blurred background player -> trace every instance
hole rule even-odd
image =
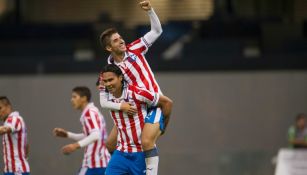
[[[122,70],[125,79],[129,84],[144,88],[150,91],[157,93],[162,94],[159,86],[149,65],[144,56],[150,47],[162,33],[162,28],[160,22],[149,1],[147,0],[139,2],[141,8],[146,11],[150,19],[151,26],[151,30],[142,37],[127,45],[116,29],[112,28],[105,30],[100,37],[100,41],[104,49],[111,53],[108,59],[108,63],[117,65]],[[159,136],[164,132],[165,126],[168,123],[169,117],[163,116],[160,108],[152,108],[145,119],[145,123],[142,136],[142,146],[146,156],[146,162],[147,168],[153,173],[147,173],[155,175],[158,171],[158,165],[159,159],[157,149],[155,144]],[[107,100],[107,96],[105,92],[101,90],[100,97],[101,107],[113,110],[121,110],[131,115],[136,111],[135,107],[127,103],[113,103]]]
[[[137,113],[133,115],[130,115],[121,111],[115,110],[110,111],[115,124],[112,131],[117,132],[117,137],[110,135],[108,139],[108,145],[116,145],[109,142],[117,142],[117,145],[106,171],[106,175],[121,174],[137,175],[146,174],[153,169],[148,170],[148,167],[145,166],[145,156],[142,149],[141,140],[142,129],[143,129],[145,120],[144,119],[147,115],[147,109],[151,106],[159,106],[166,117],[170,115],[172,107],[172,101],[167,97],[157,93],[131,85],[125,83],[121,70],[115,64],[110,64],[105,66],[102,72],[102,80],[105,86],[109,102],[110,101],[116,102],[118,103],[125,102],[133,104],[137,107]],[[112,147],[108,149],[112,151]]]
[[[72,95],[71,102],[74,108],[82,111],[82,114],[80,120],[83,129],[83,133],[75,133],[69,132],[64,129],[60,128],[55,128],[53,131],[54,135],[60,137],[68,138],[78,141],[67,145],[62,148],[62,152],[67,155],[71,153],[80,148],[85,147],[84,159],[83,160],[82,167],[80,170],[79,175],[91,175],[104,174],[106,167],[107,167],[110,156],[105,146],[105,142],[107,135],[105,121],[102,115],[94,104],[95,103],[90,102],[91,98],[91,93],[88,87],[75,87],[72,91]]]
[[[13,111],[12,106],[8,98],[4,96],[0,96],[0,119],[4,122],[3,126],[0,126],[0,133],[3,138],[2,144],[3,142],[4,164],[4,175],[30,175],[30,169],[29,164],[27,160],[29,148],[27,141],[27,131],[25,123],[23,119],[17,111]]]
[[[298,114],[295,119],[295,125],[291,126],[288,130],[288,138],[289,146],[292,148],[307,148],[307,135],[306,118],[306,114],[302,113],[300,114]]]

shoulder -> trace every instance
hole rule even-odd
[[[132,42],[128,44],[127,43],[127,48],[130,48],[136,45],[141,44],[142,41],[141,38],[139,38],[137,39]]]
[[[6,122],[9,122],[22,120],[22,117],[18,115],[11,115],[7,117]]]
[[[128,85],[127,87],[129,91],[132,91],[136,93],[146,90],[147,89],[143,88],[133,85]]]
[[[127,45],[127,49],[132,52],[138,54],[136,53],[141,53],[147,50],[146,44],[144,42],[142,38],[138,38],[138,39]]]

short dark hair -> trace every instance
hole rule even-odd
[[[101,72],[101,74],[105,73],[106,72],[112,72],[116,74],[118,76],[124,75],[123,74],[120,68],[114,64],[109,64],[105,66],[104,66]]]
[[[3,104],[8,105],[12,106],[11,105],[11,104],[9,100],[6,96],[0,96],[0,100]]]
[[[306,119],[306,114],[304,113],[301,113],[297,114],[295,121],[298,121],[302,119]]]
[[[106,48],[106,46],[110,45],[110,39],[113,34],[118,33],[118,31],[114,28],[109,28],[105,30],[101,33],[100,38],[100,43],[103,48]]]
[[[88,102],[91,100],[91,93],[89,88],[84,86],[78,86],[74,88],[73,89],[72,91],[76,93],[81,97],[85,97],[84,96],[86,97]]]

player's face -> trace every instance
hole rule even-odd
[[[111,53],[112,52],[119,54],[122,53],[126,51],[126,47],[125,42],[121,36],[117,33],[114,33],[110,38],[110,46],[107,47],[107,51],[108,49]]]
[[[9,109],[9,105],[5,105],[4,103],[0,102],[0,119],[2,120],[6,118],[9,114],[9,112],[7,111],[9,111],[8,107]]]
[[[297,127],[301,129],[302,128],[304,128],[306,123],[306,119],[304,118],[302,118],[298,120],[297,123]]]
[[[84,98],[80,97],[80,95],[75,92],[72,93],[71,101],[73,108],[77,109],[81,109],[83,105],[84,101]]]
[[[117,93],[121,94],[122,88],[121,90],[122,85],[122,81],[123,77],[121,76],[117,76],[115,73],[111,72],[105,72],[102,74],[103,84],[107,89],[110,93],[115,94],[119,94]]]

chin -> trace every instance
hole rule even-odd
[[[127,50],[126,46],[125,48],[121,49],[122,52],[126,52]]]

